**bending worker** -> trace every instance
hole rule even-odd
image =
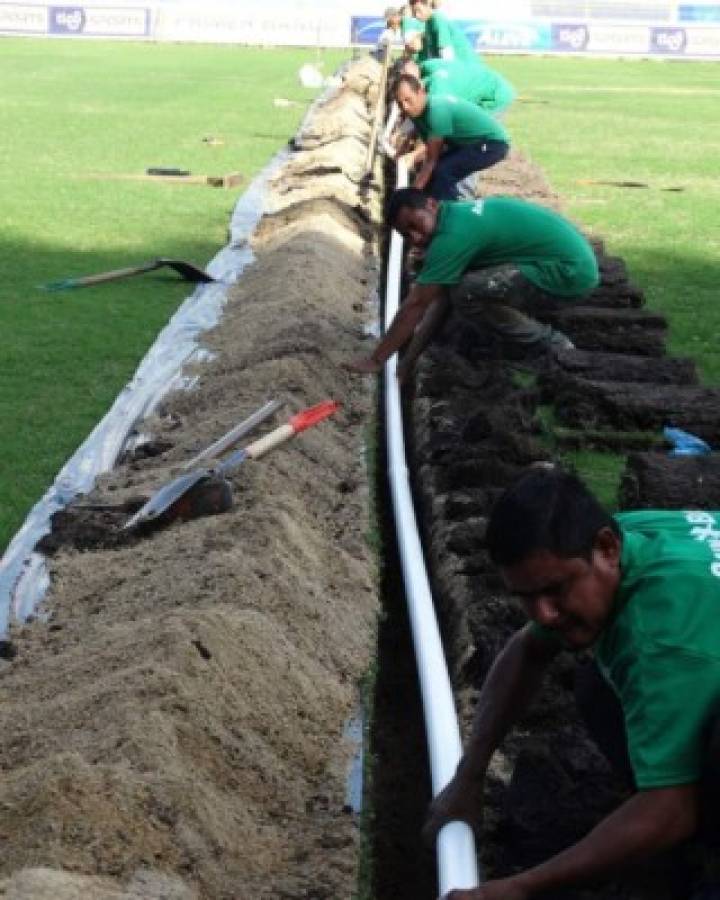
[[[632,795],[581,840],[545,862],[507,878],[491,881],[476,889],[450,891],[445,900],[523,900],[571,886],[604,879],[698,834],[717,851],[720,763],[720,512],[635,511],[609,516],[577,478],[557,470],[531,470],[499,499],[487,525],[486,546],[509,591],[518,597],[530,621],[509,640],[492,665],[479,696],[472,731],[455,776],[433,802],[427,828],[431,835],[452,818],[479,823],[483,778],[493,752],[534,695],[550,662],[560,652],[593,649],[593,662],[579,668],[578,702],[591,732],[617,772],[626,779]],[[694,897],[718,898],[717,886],[706,884]]]
[[[442,13],[435,10],[432,3],[427,0],[415,0],[411,4],[412,16],[424,24],[424,31],[422,35],[422,46],[418,48],[417,62],[421,62],[428,59],[439,58],[447,60],[478,61],[478,56],[462,30]]]
[[[503,126],[488,113],[479,108],[475,103],[449,95],[428,94],[420,81],[412,75],[404,74],[397,79],[395,90],[395,98],[402,112],[411,120],[422,141],[406,158],[408,168],[420,165],[412,185],[420,189],[425,189],[438,200],[456,199],[458,195],[457,183],[471,174],[491,166],[504,159],[509,150],[509,138]]]
[[[497,71],[479,62],[473,63],[432,59],[419,64],[407,59],[402,66],[402,73],[412,75],[421,81],[428,95],[441,94],[449,94],[473,103],[495,116],[502,114],[509,106],[515,98],[516,92],[513,86]]]
[[[386,25],[386,32],[383,33],[389,32],[392,37],[386,43],[391,43],[399,32],[404,43],[410,34],[417,33],[422,34],[424,30],[424,23],[414,18],[410,14],[410,8],[409,3],[398,7],[394,6],[389,7],[385,10],[384,17]],[[380,40],[383,40],[382,34]]]
[[[599,283],[597,261],[589,243],[572,224],[550,209],[515,198],[491,197],[477,201],[440,202],[412,187],[394,191],[388,209],[388,222],[415,247],[426,247],[423,266],[384,337],[369,355],[347,364],[350,369],[364,373],[378,372],[391,355],[412,340],[397,374],[403,379],[441,321],[450,303],[467,321],[490,329],[509,347],[531,355],[554,348],[571,349],[573,344],[563,335],[513,307],[513,303],[531,307],[534,315],[542,315],[543,310],[586,294]]]

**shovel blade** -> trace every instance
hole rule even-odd
[[[193,487],[211,475],[208,469],[198,469],[180,476],[162,487],[124,524],[123,529],[129,529],[144,523],[158,519],[172,504],[176,502]]]
[[[207,283],[217,280],[198,267],[190,263],[183,260],[164,258],[158,258],[157,263],[161,266],[168,266],[176,271],[187,281]]]

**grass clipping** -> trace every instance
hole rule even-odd
[[[298,153],[275,183],[269,214],[255,237],[256,260],[234,289],[222,324],[206,338],[216,358],[198,370],[199,383],[190,393],[173,395],[148,428],[173,447],[160,458],[125,463],[103,479],[91,500],[116,502],[152,490],[177,473],[180,465],[271,396],[281,396],[292,411],[332,396],[344,402],[341,413],[259,462],[248,462],[233,475],[234,506],[223,515],[176,524],[133,544],[84,552],[64,546],[52,558],[47,620],[16,627],[11,635],[19,654],[0,671],[0,839],[2,843],[0,896],[14,897],[273,898],[351,897],[356,879],[358,824],[345,805],[346,775],[352,750],[342,733],[357,704],[357,685],[373,658],[377,601],[373,569],[366,544],[368,494],[362,458],[362,425],[371,409],[367,382],[344,373],[340,361],[358,352],[366,301],[375,282],[374,254],[379,212],[376,200],[361,200],[353,173],[361,168],[366,148],[337,134],[338,111],[349,108],[359,137],[369,129],[368,104],[380,67],[367,60],[355,66],[340,92],[314,114],[312,148]]]

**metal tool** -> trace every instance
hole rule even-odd
[[[203,270],[188,262],[181,260],[165,258],[159,258],[135,267],[129,267],[92,275],[65,279],[42,285],[41,289],[51,292],[56,292],[95,285],[141,274],[167,266],[173,269],[184,279],[188,281],[206,283],[217,280]]]
[[[199,468],[178,477],[164,486],[136,513],[125,524],[122,529],[129,529],[150,522],[165,524],[180,519],[185,520],[227,511],[232,505],[232,489],[225,476],[248,459],[258,459],[270,450],[330,416],[339,408],[340,404],[334,401],[326,401],[293,415],[288,422],[247,446],[234,452],[216,467]]]
[[[283,404],[281,400],[275,399],[268,402],[212,444],[183,465],[183,469],[190,469],[196,466],[203,460],[216,458],[236,444],[255,427],[279,409]]]

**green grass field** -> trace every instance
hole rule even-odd
[[[720,272],[720,233],[717,227],[717,211],[720,206],[720,118],[716,112],[720,98],[719,70],[716,63],[518,58],[500,58],[493,62],[516,84],[527,101],[516,103],[507,119],[514,141],[544,168],[555,190],[565,198],[570,215],[605,239],[609,250],[625,258],[635,282],[646,291],[649,305],[671,317],[670,349],[673,353],[692,355],[699,363],[706,382],[720,384],[720,305],[716,301]],[[581,184],[585,181],[638,181],[649,185],[647,189]],[[663,189],[681,187],[680,193]]]
[[[2,39],[0,98],[2,207],[0,214],[0,328],[5,342],[0,364],[0,414],[4,428],[0,464],[0,549],[7,542],[63,464],[107,410],[156,335],[189,289],[165,273],[62,294],[43,294],[36,286],[55,279],[137,264],[160,255],[182,257],[203,266],[223,244],[237,191],[126,180],[116,177],[143,173],[148,166],[176,166],[212,176],[238,170],[250,179],[292,135],[313,93],[300,87],[295,73],[304,62],[320,63],[328,75],[350,54],[340,51],[318,55],[317,51]],[[716,64],[503,57],[488,60],[513,80],[523,99],[515,104],[506,121],[516,144],[543,166],[553,187],[566,198],[568,214],[606,239],[609,250],[627,259],[634,280],[647,291],[650,305],[668,314],[672,323],[671,351],[696,357],[707,381],[720,384],[720,306],[715,297],[720,268],[715,212],[720,198],[717,177],[720,122],[714,112],[720,98]],[[578,184],[583,179],[646,181],[651,188],[633,190]],[[290,99],[298,105],[275,107],[274,98]],[[212,147],[202,139],[213,136],[224,143]],[[660,190],[682,185],[683,193]]]
[[[296,75],[302,63],[319,63],[328,75],[349,55],[345,51],[317,55],[316,51],[1,39],[0,92],[2,208],[0,212],[0,329],[4,344],[0,360],[0,419],[4,425],[0,462],[0,549],[4,546],[67,459],[107,410],[162,326],[191,289],[166,270],[139,278],[61,294],[42,293],[36,286],[59,278],[109,270],[165,256],[185,258],[202,266],[224,245],[230,215],[239,191],[200,186],[159,184],[102,177],[145,173],[147,166],[177,166],[198,174],[220,175],[237,171],[251,179],[291,137],[315,92],[301,88]],[[203,137],[221,138],[223,145],[210,146]],[[274,106],[276,97],[295,102],[290,106]]]

